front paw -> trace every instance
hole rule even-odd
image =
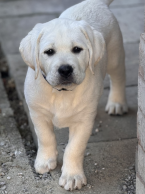
[[[123,115],[123,114],[128,112],[128,110],[127,103],[121,103],[113,102],[109,101],[106,106],[105,111],[108,112],[109,115]]]
[[[83,171],[79,171],[74,173],[73,172],[69,172],[69,170],[68,169],[64,169],[63,167],[63,171],[61,176],[59,180],[59,184],[62,188],[63,186],[65,190],[69,190],[71,191],[75,189],[81,189],[83,185],[86,185],[87,183],[87,181],[85,175]]]
[[[56,157],[52,157],[48,156],[47,157],[41,154],[37,154],[36,161],[35,159],[35,164],[34,166],[37,173],[42,174],[43,174],[52,170],[56,168],[57,164],[57,162]]]

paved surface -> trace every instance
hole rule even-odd
[[[137,80],[139,59],[138,54],[138,49],[139,37],[144,28],[144,0],[116,0],[112,3],[111,8],[112,12],[114,13],[118,20],[123,34],[124,44],[126,55],[126,70],[127,80],[126,84],[127,98],[130,110],[128,115],[121,117],[109,117],[104,111],[109,90],[108,78],[105,79],[105,89],[98,110],[98,115],[94,127],[93,133],[89,141],[87,152],[91,153],[91,155],[85,158],[85,169],[89,185],[81,191],[75,191],[75,193],[79,193],[114,194],[123,193],[122,188],[122,181],[128,172],[127,170],[135,161],[136,133],[137,94]],[[18,51],[20,41],[32,28],[37,23],[42,22],[46,22],[54,18],[58,17],[61,12],[68,7],[80,1],[78,0],[42,0],[41,2],[38,0],[4,0],[0,2],[0,40],[9,65],[11,76],[14,78],[19,96],[22,101],[27,113],[29,112],[24,100],[23,89],[23,85],[27,68],[27,67],[22,60]],[[60,167],[62,162],[63,148],[62,143],[67,143],[68,137],[68,129],[63,129],[56,132],[56,135],[58,143],[58,147],[60,155],[58,168],[54,171],[51,174],[54,179],[48,186],[41,190],[45,184],[44,180],[39,181],[40,189],[42,193],[49,193],[49,186],[53,188],[52,193],[69,193],[58,187],[58,176],[60,176]],[[33,180],[33,174],[30,169],[30,175]],[[95,129],[99,129],[99,133],[95,133]],[[29,193],[34,193],[30,188],[30,191],[28,186]],[[32,185],[35,185],[35,181],[32,180]],[[16,145],[18,144],[14,141],[11,143]],[[95,167],[95,162],[99,165]],[[98,173],[94,173],[97,168]],[[9,188],[11,188],[12,184],[9,184]],[[30,121],[31,129],[33,126]],[[28,163],[24,165],[29,167]],[[18,138],[20,137],[17,130]],[[4,140],[7,136],[3,136]],[[25,154],[26,160],[27,162],[27,158]]]

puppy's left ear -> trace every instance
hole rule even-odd
[[[34,70],[35,70],[35,79],[37,79],[39,71],[40,64],[39,63],[39,48],[40,40],[43,34],[43,29],[42,31],[43,24],[37,24],[28,34],[25,38],[23,38],[20,44],[19,50],[23,59],[26,64]]]
[[[93,75],[94,73],[94,68],[95,66],[100,60],[103,56],[105,51],[105,41],[101,33],[97,31],[86,22],[84,21],[79,21],[79,23],[81,26],[81,30],[85,37],[86,38],[89,52],[89,66],[92,73]]]

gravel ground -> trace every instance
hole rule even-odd
[[[21,135],[22,139],[29,161],[29,163],[34,173],[35,179],[38,180],[44,179],[51,178],[51,177],[50,173],[45,173],[44,175],[40,175],[36,173],[34,167],[34,163],[36,156],[37,151],[33,140],[32,135],[30,128],[28,124],[28,120],[25,112],[23,106],[22,102],[20,101],[16,90],[14,80],[9,77],[8,69],[8,65],[3,53],[1,49],[1,44],[0,47],[0,70],[2,77],[4,86],[6,90],[7,96],[8,94],[8,99],[10,103],[12,109],[14,113],[14,118],[16,122],[17,126],[18,129]]]
[[[136,192],[136,177],[135,166],[134,164],[128,169],[127,170],[126,177],[123,177],[122,189],[122,193],[125,194],[135,194]]]
[[[17,125],[17,127],[21,135],[24,146],[26,150],[26,153],[28,157],[30,166],[31,166],[34,173],[34,175],[37,180],[51,178],[51,177],[50,173],[45,173],[44,175],[40,175],[35,172],[34,166],[34,162],[36,157],[36,153],[37,151],[32,137],[32,133],[31,132],[28,124],[28,120],[24,110],[22,102],[19,100],[18,95],[16,91],[15,86],[13,79],[11,79],[7,77],[6,76],[3,80],[8,96],[8,98],[10,102],[12,108],[14,112],[14,117],[16,121]]]

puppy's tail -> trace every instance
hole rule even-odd
[[[113,1],[114,0],[102,0],[108,7]]]

